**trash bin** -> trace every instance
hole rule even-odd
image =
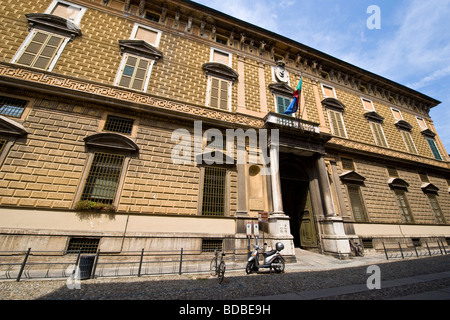
[[[79,269],[78,276],[76,276],[76,279],[81,280],[89,279],[91,276],[91,274],[95,259],[96,255],[81,255],[80,258],[78,266]]]

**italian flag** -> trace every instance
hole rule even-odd
[[[298,84],[296,89],[293,93],[294,98],[284,113],[285,114],[292,114],[296,112],[297,112],[299,104],[300,96],[302,85],[302,77],[301,77]]]

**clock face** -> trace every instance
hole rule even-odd
[[[275,68],[275,74],[278,80],[282,82],[287,82],[288,80],[288,73],[283,66],[279,65]]]

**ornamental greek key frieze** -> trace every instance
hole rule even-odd
[[[197,105],[184,103],[153,96],[149,94],[139,92],[135,92],[125,89],[107,85],[80,80],[69,77],[64,77],[48,72],[43,72],[12,64],[0,62],[0,77],[12,78],[28,82],[32,82],[55,87],[76,91],[83,92],[94,95],[106,97],[141,105],[143,109],[155,107],[194,115],[207,118],[231,123],[256,128],[261,128],[265,125],[263,119],[229,113]]]

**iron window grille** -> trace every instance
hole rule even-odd
[[[221,239],[202,239],[202,246],[201,251],[204,252],[215,252],[216,248],[218,251],[222,251],[223,245],[223,240]]]
[[[108,115],[103,130],[106,131],[120,133],[127,134],[131,134],[134,122],[134,120],[129,118],[125,118],[111,115]]]
[[[204,177],[203,192],[202,213],[203,215],[218,216],[224,216],[225,214],[226,178],[227,168],[211,167],[205,167]]]
[[[27,101],[19,99],[7,97],[5,96],[0,96],[0,114],[3,115],[15,117],[21,117],[25,108]]]
[[[67,250],[66,252],[69,253],[80,253],[80,249],[82,254],[92,254],[97,252],[98,251],[99,239],[86,238],[70,238]]]
[[[113,204],[120,178],[125,156],[119,155],[100,153],[95,153],[94,157],[80,201],[86,200],[106,204]]]

